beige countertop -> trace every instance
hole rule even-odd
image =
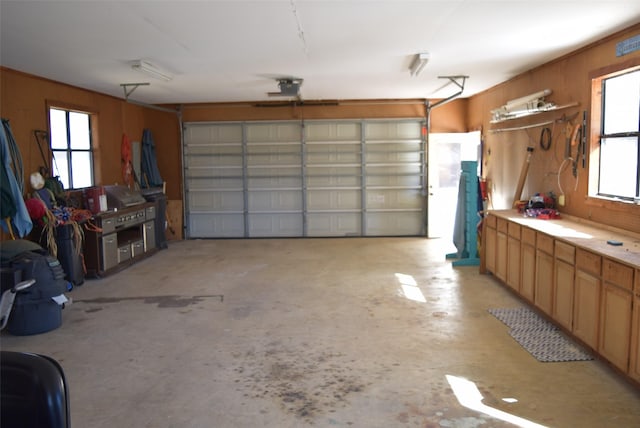
[[[602,255],[636,267],[640,269],[640,235],[635,234],[585,220],[563,215],[561,219],[540,219],[527,217],[515,210],[493,210],[488,212],[489,215],[494,215],[547,234],[578,247],[598,253]],[[614,246],[607,243],[608,240],[621,241],[623,246]]]

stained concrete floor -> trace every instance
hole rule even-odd
[[[110,277],[89,280],[66,295],[74,302],[63,310],[63,326],[45,334],[19,337],[2,332],[2,349],[44,353],[59,360],[70,384],[72,425],[79,428],[126,427],[501,427],[516,426],[579,427],[640,427],[640,392],[600,361],[539,363],[509,336],[507,327],[487,312],[489,308],[522,306],[522,302],[490,276],[479,275],[476,267],[454,267],[443,256],[451,249],[441,241],[418,238],[351,238],[339,239],[196,240],[172,242],[167,249]],[[473,393],[459,399],[460,383]]]

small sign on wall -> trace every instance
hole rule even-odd
[[[640,50],[640,35],[635,36],[620,42],[616,46],[616,56],[620,57],[638,50]]]

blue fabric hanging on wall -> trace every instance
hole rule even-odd
[[[141,177],[141,188],[159,187],[163,185],[163,181],[160,172],[158,168],[155,149],[155,145],[152,134],[150,129],[144,129],[142,139],[142,155],[141,166],[143,177]]]
[[[14,138],[8,120],[2,118],[2,126],[0,129],[0,173],[3,197],[2,200],[3,205],[2,212],[8,214],[6,218],[2,218],[0,223],[5,232],[9,233],[12,231],[16,233],[21,237],[26,236],[32,229],[33,225],[23,199],[23,188],[24,184],[22,171],[15,171],[11,168],[21,169],[22,161]],[[6,224],[8,220],[11,224]],[[6,207],[7,202],[10,206]]]

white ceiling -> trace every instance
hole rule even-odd
[[[640,0],[477,0],[367,1],[363,0],[147,1],[62,1],[0,0],[0,63],[6,67],[122,98],[125,94],[120,84],[146,82],[151,85],[137,88],[130,98],[145,103],[177,103],[272,100],[266,93],[278,90],[274,77],[293,76],[305,79],[300,91],[302,100],[442,98],[456,92],[459,88],[438,76],[469,75],[462,97],[468,97],[523,72],[640,21]],[[175,75],[170,82],[155,80],[131,68],[130,62],[137,59],[147,59]],[[414,53],[428,51],[432,58],[422,74],[411,78],[408,68]]]

